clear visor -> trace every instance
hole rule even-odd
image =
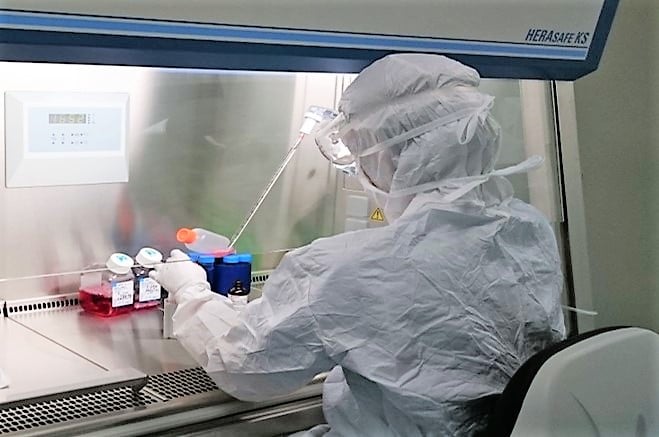
[[[355,158],[339,136],[339,131],[345,124],[345,118],[340,114],[332,120],[326,120],[321,123],[315,137],[316,143],[320,151],[332,164],[347,165],[355,162]]]
[[[321,153],[329,161],[337,168],[351,175],[356,175],[357,169],[356,158],[342,141],[339,135],[340,130],[347,124],[342,113],[332,119],[322,121],[315,136],[315,141]]]

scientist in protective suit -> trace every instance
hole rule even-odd
[[[316,140],[323,153],[337,165],[354,167],[363,185],[383,208],[390,225],[323,238],[287,254],[264,286],[262,297],[249,303],[244,311],[238,313],[227,298],[210,291],[203,270],[189,261],[161,265],[152,274],[174,296],[179,305],[173,320],[176,337],[224,391],[242,400],[257,401],[292,392],[308,383],[318,373],[330,371],[324,385],[323,401],[326,424],[311,430],[313,435],[362,436],[469,436],[485,428],[489,399],[502,391],[513,374],[530,356],[565,337],[560,301],[562,275],[556,241],[549,223],[535,208],[513,197],[512,187],[505,175],[527,170],[541,163],[536,157],[508,169],[494,170],[500,146],[500,128],[488,113],[494,98],[478,91],[480,77],[475,70],[439,55],[406,54],[388,56],[367,67],[345,91],[339,105],[339,117],[321,127]],[[181,251],[172,251],[175,261],[187,258]]]

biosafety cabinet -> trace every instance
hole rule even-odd
[[[503,147],[498,166],[505,167],[536,153],[545,156],[545,166],[529,174],[511,177],[517,196],[542,209],[554,226],[565,261],[565,306],[592,310],[585,245],[572,81],[597,69],[617,5],[617,0],[558,2],[547,0],[398,2],[273,2],[265,0],[176,2],[159,0],[84,1],[4,0],[0,6],[0,78],[3,141],[0,156],[0,299],[4,308],[0,323],[0,366],[8,386],[0,391],[0,434],[59,435],[90,433],[177,435],[221,430],[222,435],[271,435],[301,430],[321,422],[321,377],[296,393],[264,403],[242,403],[221,392],[175,340],[162,338],[163,314],[158,308],[112,319],[98,319],[82,313],[77,301],[81,272],[115,252],[133,254],[146,245],[167,252],[178,245],[174,236],[179,226],[200,227],[230,236],[235,231],[293,143],[309,105],[336,107],[342,92],[365,65],[391,52],[442,53],[477,68],[483,77],[481,89],[496,97],[493,114],[503,127]],[[239,250],[254,253],[254,295],[285,252],[325,235],[386,224],[386,218],[352,179],[331,167],[307,137],[237,244]],[[570,330],[589,328],[589,316],[566,312]]]

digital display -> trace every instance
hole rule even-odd
[[[49,116],[49,124],[86,124],[87,120],[86,114],[64,113],[54,114],[50,113]]]

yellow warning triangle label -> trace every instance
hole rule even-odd
[[[383,222],[385,221],[385,217],[383,212],[380,208],[376,208],[370,216],[370,220],[374,221]]]

